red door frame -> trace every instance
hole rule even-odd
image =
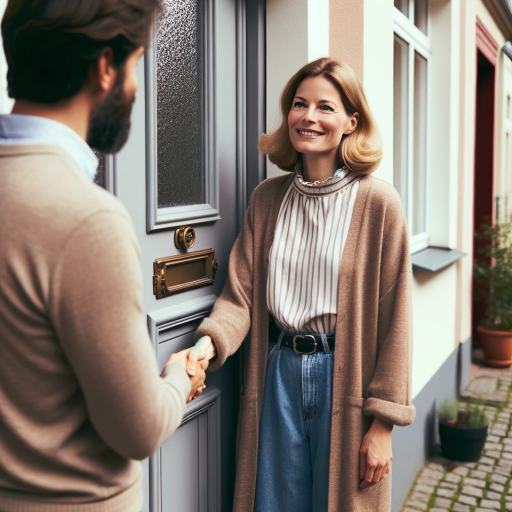
[[[482,223],[495,223],[496,212],[494,194],[495,161],[494,156],[495,124],[495,86],[498,45],[479,18],[477,18],[476,29],[476,72],[475,135],[474,188],[474,211],[473,222],[474,232],[478,231]],[[473,329],[479,324],[485,312],[485,303],[473,301]],[[482,259],[476,252],[481,245],[475,240],[474,249],[474,258]],[[472,335],[475,340],[475,328]]]

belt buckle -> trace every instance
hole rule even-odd
[[[301,355],[309,355],[315,353],[317,350],[317,343],[316,338],[312,335],[297,335],[293,337],[293,349],[296,354]],[[301,352],[297,350],[297,341],[296,343],[297,338],[301,338],[305,339],[306,338],[310,338],[313,340],[314,344],[314,348],[315,349],[310,352]]]

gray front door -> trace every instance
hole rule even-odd
[[[226,279],[229,253],[236,237],[245,209],[247,190],[245,176],[245,2],[232,0],[166,0],[166,11],[155,32],[153,45],[147,51],[138,68],[139,89],[133,111],[131,135],[127,145],[115,159],[107,159],[107,176],[133,219],[141,249],[144,284],[144,302],[149,329],[160,367],[164,365],[170,354],[192,345],[194,331],[210,310]],[[235,442],[240,382],[240,358],[236,356],[229,359],[220,371],[207,375],[207,390],[187,407],[184,423],[156,454],[144,463],[145,512],[213,512],[231,509],[234,484]],[[154,261],[172,256],[200,253],[213,248],[218,266],[214,283],[158,298],[154,289],[169,290],[201,279],[201,272],[211,273],[212,258],[200,259],[193,264],[154,272]],[[175,244],[175,230],[185,225],[195,229],[196,243],[191,249],[178,249]]]

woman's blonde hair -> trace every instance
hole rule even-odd
[[[293,171],[297,163],[301,162],[301,155],[296,150],[289,137],[288,114],[291,108],[298,87],[304,78],[322,76],[331,81],[339,91],[343,105],[348,116],[358,113],[359,117],[355,130],[349,134],[343,136],[338,149],[338,167],[345,166],[352,171],[359,174],[370,174],[376,170],[382,158],[381,141],[379,132],[370,112],[362,85],[354,72],[347,64],[327,58],[321,58],[305,65],[288,81],[281,95],[280,101],[282,117],[281,124],[277,130],[268,134],[262,134],[258,146],[261,152],[269,155],[269,160],[284,171]]]

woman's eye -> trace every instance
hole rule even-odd
[[[322,105],[320,108],[321,110],[333,112],[334,110],[333,108],[327,105]]]
[[[305,104],[302,102],[299,101],[295,102],[293,106],[296,107],[300,107],[298,108],[305,107]]]

